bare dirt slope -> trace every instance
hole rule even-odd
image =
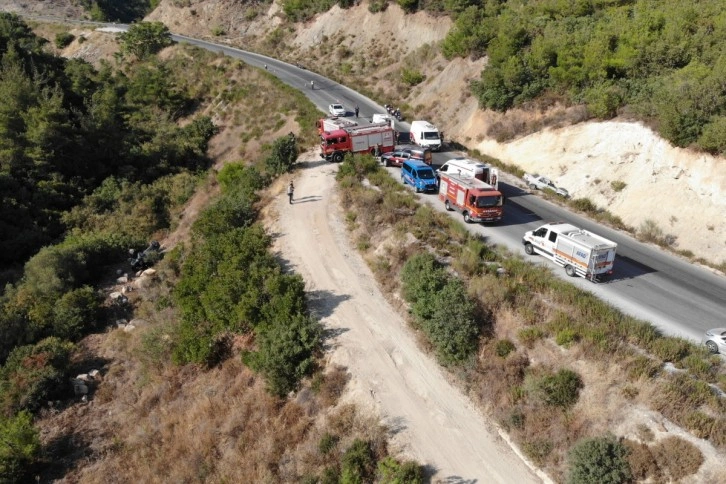
[[[491,425],[451,383],[435,361],[420,352],[410,329],[382,295],[371,272],[348,239],[335,190],[335,165],[308,161],[295,174],[295,203],[289,206],[280,186],[280,199],[273,209],[271,231],[277,235],[276,247],[281,257],[288,260],[290,268],[304,277],[312,296],[313,304],[327,330],[334,336],[326,356],[329,362],[347,367],[352,379],[343,398],[382,416],[383,423],[389,426],[394,434],[393,444],[406,455],[432,467],[436,472],[435,479],[445,482],[527,483],[540,481]],[[313,152],[302,159],[315,159]]]

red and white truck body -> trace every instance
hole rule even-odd
[[[569,277],[578,275],[594,281],[600,277],[612,274],[617,245],[616,243],[586,230],[578,228],[570,224],[559,222],[544,225],[535,230],[526,232],[522,241],[525,247],[525,252],[530,255],[537,253],[564,267]]]
[[[341,162],[346,153],[374,154],[376,146],[380,146],[380,154],[393,151],[395,146],[395,138],[394,131],[388,123],[378,123],[369,125],[338,129],[321,133],[321,157],[328,161]]]
[[[359,125],[356,121],[349,119],[341,117],[325,117],[327,118],[322,118],[316,122],[316,126],[318,130],[318,133],[322,135],[326,131],[334,131],[339,129],[348,128],[353,128]]]
[[[504,195],[493,186],[479,179],[445,173],[439,173],[439,199],[443,201],[447,210],[455,210],[461,213],[467,223],[476,222],[496,222],[502,219],[503,213]]]

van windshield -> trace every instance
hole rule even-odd
[[[429,179],[433,179],[435,178],[433,170],[419,170],[417,171],[419,179],[425,179],[423,180]]]
[[[490,195],[492,196],[478,196],[476,200],[476,207],[481,208],[492,207],[501,205],[501,196]]]
[[[423,139],[428,140],[439,140],[439,133],[435,131],[433,132],[423,132],[422,135]]]

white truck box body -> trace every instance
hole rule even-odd
[[[537,229],[526,233],[522,239],[528,254],[537,253],[566,268],[568,275],[578,275],[593,280],[600,276],[612,273],[617,247],[616,243],[593,233],[566,223],[553,223],[544,225]]]

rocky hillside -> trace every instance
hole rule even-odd
[[[614,213],[637,232],[647,221],[671,241],[673,249],[698,256],[715,265],[726,263],[726,219],[721,215],[726,205],[726,160],[672,146],[643,125],[623,120],[604,122],[584,121],[583,109],[553,105],[545,109],[516,109],[503,114],[478,109],[477,101],[468,93],[468,82],[479,77],[486,60],[457,59],[450,62],[443,59],[436,48],[451,26],[451,19],[420,13],[408,15],[391,3],[384,12],[370,13],[367,0],[349,9],[334,8],[303,24],[286,24],[279,4],[244,4],[227,0],[163,0],[147,20],[163,21],[172,31],[262,52],[299,63],[360,89],[379,101],[402,105],[409,118],[427,118],[439,124],[448,138],[526,170],[543,173],[568,189],[574,198],[586,198]],[[422,83],[411,87],[400,80],[405,69],[417,70],[426,76]],[[38,4],[67,13],[74,3],[68,0],[35,3],[33,13],[38,13]],[[22,3],[11,0],[1,0],[2,9],[20,11]]]

